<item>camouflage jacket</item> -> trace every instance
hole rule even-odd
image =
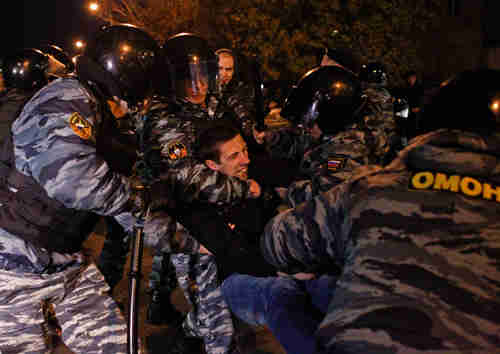
[[[200,106],[181,100],[170,102],[163,98],[158,97],[154,100],[145,120],[142,136],[144,153],[144,167],[142,174],[151,179],[168,185],[174,199],[187,203],[195,201],[204,201],[223,205],[228,205],[241,201],[249,196],[249,183],[236,178],[226,176],[216,171],[211,170],[195,158],[197,135],[206,127],[221,119],[226,119],[222,112],[217,110],[216,100],[212,95],[207,102],[208,109],[204,109]],[[149,230],[159,235],[165,234],[167,225],[158,222],[155,228]],[[193,250],[197,250],[199,246],[195,240],[190,239]],[[172,233],[176,230],[171,229],[168,233]]]
[[[365,129],[371,131],[374,136],[378,137],[378,141],[383,145],[379,146],[379,150],[384,152],[381,155],[379,163],[386,166],[395,156],[397,152],[401,147],[401,139],[394,115],[394,108],[393,104],[394,100],[388,90],[380,86],[369,86],[362,91],[368,98],[366,110],[364,118]]]
[[[325,270],[340,267],[342,271],[328,313],[319,327],[318,334],[323,344],[336,353],[498,353],[500,340],[500,267],[500,213],[500,135],[481,137],[475,134],[458,131],[440,130],[418,137],[386,168],[359,175],[300,206],[278,215],[267,226],[261,245],[266,258],[280,269],[287,271],[306,271]]]
[[[379,143],[379,136],[373,136],[371,130],[367,130],[360,125],[355,124],[344,131],[333,136],[324,135],[319,142],[314,142],[309,135],[301,134],[288,130],[280,130],[272,133],[267,145],[270,150],[271,154],[292,159],[299,161],[300,169],[297,180],[289,186],[287,196],[287,203],[292,207],[312,198],[320,192],[331,188],[347,179],[361,166],[378,163],[379,159],[378,147],[384,143]]]
[[[255,117],[256,113],[255,108],[255,97],[253,88],[241,81],[234,83],[231,81],[228,86],[223,88],[219,95],[220,104],[227,107],[226,109],[234,112],[238,120],[238,125],[241,129],[245,138],[253,138],[252,129],[255,123]]]
[[[4,93],[0,98],[0,144],[3,140],[3,139],[9,135],[11,123],[13,122],[22,106],[36,91],[24,91],[17,89],[11,89]]]
[[[18,118],[12,123],[12,138],[14,159],[12,168],[36,181],[45,191],[48,196],[70,209],[86,211],[97,214],[114,216],[129,231],[137,221],[131,212],[133,207],[131,203],[131,181],[127,178],[111,169],[107,162],[98,151],[99,142],[110,137],[102,135],[101,129],[105,118],[97,99],[91,91],[83,86],[75,79],[58,79],[41,89],[27,102]],[[66,254],[50,254],[45,249],[37,247],[0,228],[0,242],[2,249],[0,260],[2,268],[11,268],[15,262],[18,270],[32,272],[44,272],[49,266],[69,264],[81,256]],[[146,237],[145,243],[154,247],[160,240]],[[0,208],[6,201],[0,199]],[[16,193],[10,186],[0,186],[7,188]],[[169,223],[167,218],[162,222]],[[160,238],[165,235],[155,235]]]

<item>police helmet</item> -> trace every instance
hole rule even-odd
[[[26,90],[35,89],[40,87],[47,83],[46,72],[48,68],[49,62],[48,56],[38,49],[32,48],[25,48],[8,55],[4,58],[2,66],[2,73],[4,78],[5,86],[8,88],[16,88]]]
[[[387,85],[387,73],[385,67],[382,63],[378,62],[370,62],[372,63],[363,64],[360,71],[359,76],[360,80],[367,83],[383,85]]]
[[[303,76],[292,90],[287,98],[281,111],[282,116],[297,125],[301,125],[305,127],[311,127],[316,123],[325,135],[336,134],[357,121],[358,116],[366,101],[363,95],[360,83],[356,76],[349,71],[337,66],[324,66],[312,69]]]
[[[163,56],[169,69],[175,95],[180,98],[192,95],[204,94],[210,90],[215,90],[218,68],[216,55],[204,38],[192,33],[183,32],[175,35],[166,40],[162,48]]]
[[[325,56],[337,64],[347,69],[356,74],[359,72],[360,66],[360,61],[357,55],[355,55],[353,51],[347,48],[342,48],[338,47],[334,48],[323,47],[318,50],[316,56],[316,65],[320,66]]]
[[[69,55],[62,49],[59,47],[53,44],[48,44],[41,47],[40,48],[43,52],[53,57],[66,67],[65,68],[66,73],[70,73],[74,71],[75,70],[75,66]]]
[[[500,70],[482,68],[473,70],[468,70],[461,72],[442,83],[436,94],[430,98],[430,102],[423,107],[422,114],[419,120],[419,133],[423,133],[441,128],[456,129],[487,134],[498,131],[500,124]]]
[[[79,76],[98,85],[103,90],[105,94],[111,97],[116,96],[130,104],[135,105],[147,97],[153,90],[154,69],[159,51],[159,46],[151,36],[143,30],[135,26],[127,24],[114,25],[102,27],[89,42],[83,54],[78,58],[76,70]]]

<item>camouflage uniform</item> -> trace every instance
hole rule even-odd
[[[48,301],[55,306],[56,315],[62,328],[62,335],[66,345],[75,352],[98,353],[127,353],[126,323],[115,303],[107,293],[109,287],[95,265],[88,263],[81,250],[82,244],[96,223],[89,222],[95,214],[114,216],[127,231],[137,222],[132,213],[135,209],[129,179],[115,172],[99,152],[100,143],[105,137],[101,135],[102,122],[112,118],[92,90],[75,79],[57,79],[34,95],[12,125],[12,139],[5,140],[0,161],[0,242],[2,249],[0,256],[0,328],[0,352],[41,353],[45,347],[40,326],[42,319],[41,303]],[[156,248],[166,235],[157,232],[152,237],[146,232],[145,245]],[[167,217],[157,223],[169,223]],[[33,201],[31,191],[38,193]]]
[[[255,123],[255,99],[254,92],[251,86],[241,81],[237,81],[231,80],[229,84],[223,87],[219,95],[219,104],[224,106],[223,110],[230,110],[234,112],[239,121],[239,125],[244,136],[247,140],[253,136],[252,130]]]
[[[461,131],[440,130],[418,137],[386,168],[359,175],[300,206],[280,214],[267,225],[262,244],[266,257],[283,271],[313,271],[318,268],[340,266],[342,271],[328,312],[316,334],[329,353],[498,353],[500,340],[500,300],[499,238],[500,186],[500,135],[481,136]]]
[[[382,135],[387,145],[383,148],[387,149],[387,153],[384,156],[383,160],[379,161],[380,164],[385,165],[391,161],[395,156],[397,152],[401,147],[401,140],[400,136],[394,115],[394,98],[386,88],[376,84],[365,84],[365,88],[363,92],[368,98],[368,103],[364,121],[366,129],[371,130],[374,136]]]
[[[221,109],[215,96],[209,95],[206,101],[206,109],[200,105],[196,105],[184,100],[178,100],[171,102],[158,98],[154,101],[144,124],[143,142],[144,150],[145,172],[151,179],[158,179],[163,183],[173,186],[175,198],[189,203],[195,200],[201,200],[216,203],[230,203],[239,201],[247,197],[249,192],[248,182],[226,176],[211,170],[202,163],[197,162],[193,157],[198,134],[206,127],[223,118],[225,111]],[[232,340],[233,326],[229,310],[221,295],[216,274],[217,269],[212,257],[203,258],[197,255],[193,263],[187,253],[197,254],[200,244],[188,234],[184,232],[182,242],[190,245],[183,247],[183,254],[171,254],[171,262],[175,267],[180,287],[187,292],[186,297],[191,298],[188,272],[194,274],[198,288],[195,301],[191,301],[194,308],[183,324],[187,334],[202,336],[208,353],[227,353]],[[152,268],[161,274],[152,272],[149,286],[153,289],[161,285],[163,258],[174,251],[172,248],[156,248]]]
[[[133,115],[127,115],[115,120],[109,120],[112,124],[108,124],[105,134],[108,138],[101,149],[112,169],[126,176],[131,176],[133,173],[133,167],[138,157],[138,147],[134,124],[134,119],[140,119],[142,113],[138,113]],[[121,280],[123,276],[128,253],[130,246],[131,234],[124,230],[118,222],[112,216],[108,216],[104,218],[106,225],[106,232],[102,248],[98,258],[96,262],[99,269],[103,274],[112,291]]]
[[[10,126],[13,121],[24,103],[37,91],[24,91],[16,88],[0,93],[0,144],[9,135],[10,131]]]
[[[369,129],[362,123],[352,125],[336,135],[323,135],[319,141],[314,141],[310,135],[291,130],[281,130],[273,132],[266,139],[266,145],[272,154],[297,160],[300,165],[297,180],[288,187],[287,202],[292,207],[312,198],[320,192],[328,190],[351,176],[355,170],[361,166],[379,163],[389,151],[386,135],[378,129]],[[376,120],[370,117],[374,114],[367,114],[365,120]]]

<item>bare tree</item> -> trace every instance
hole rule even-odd
[[[95,14],[100,18],[110,24],[123,23],[129,23],[142,27],[158,40],[161,41],[176,33],[184,31],[204,33],[210,33],[208,31],[210,26],[206,9],[202,9],[201,4],[202,0],[101,0],[101,5],[100,10]]]

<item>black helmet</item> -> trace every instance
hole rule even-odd
[[[39,88],[48,82],[46,72],[48,68],[49,60],[48,56],[38,49],[30,48],[25,48],[6,56],[3,61],[2,69],[5,85],[8,88],[17,88],[27,90]]]
[[[281,113],[283,117],[298,125],[309,127],[317,123],[322,132],[329,135],[338,133],[357,120],[358,114],[364,105],[365,100],[361,88],[360,82],[354,74],[338,66],[324,66],[310,70],[300,79],[297,86],[292,89],[284,104]]]
[[[325,55],[331,60],[350,71],[356,74],[358,73],[360,65],[360,61],[353,51],[347,48],[333,48],[323,47],[318,50],[316,56],[316,62],[317,66],[320,66]]]
[[[174,92],[177,97],[187,97],[191,94],[205,93],[209,90],[214,90],[216,85],[216,78],[218,69],[217,64],[217,58],[214,51],[210,48],[206,40],[192,33],[180,33],[169,38],[163,45],[163,54],[169,68]],[[200,83],[207,86],[200,87]]]
[[[360,71],[359,77],[361,81],[368,83],[383,85],[387,85],[387,75],[385,67],[382,63],[376,62],[372,62],[367,64],[363,64]]]
[[[67,73],[71,73],[75,70],[75,66],[73,62],[67,53],[65,52],[59,47],[53,44],[48,44],[41,47],[40,48],[43,52],[52,56],[62,64],[65,66],[66,70]]]
[[[496,132],[500,126],[500,70],[488,69],[465,70],[443,83],[437,92],[423,108],[419,124],[420,133],[442,128],[455,129],[483,133],[481,134]]]
[[[76,71],[80,77],[98,85],[110,97],[116,96],[133,105],[138,103],[152,93],[155,64],[159,52],[159,48],[155,40],[142,29],[127,24],[102,27],[88,44],[83,54],[78,58]]]

